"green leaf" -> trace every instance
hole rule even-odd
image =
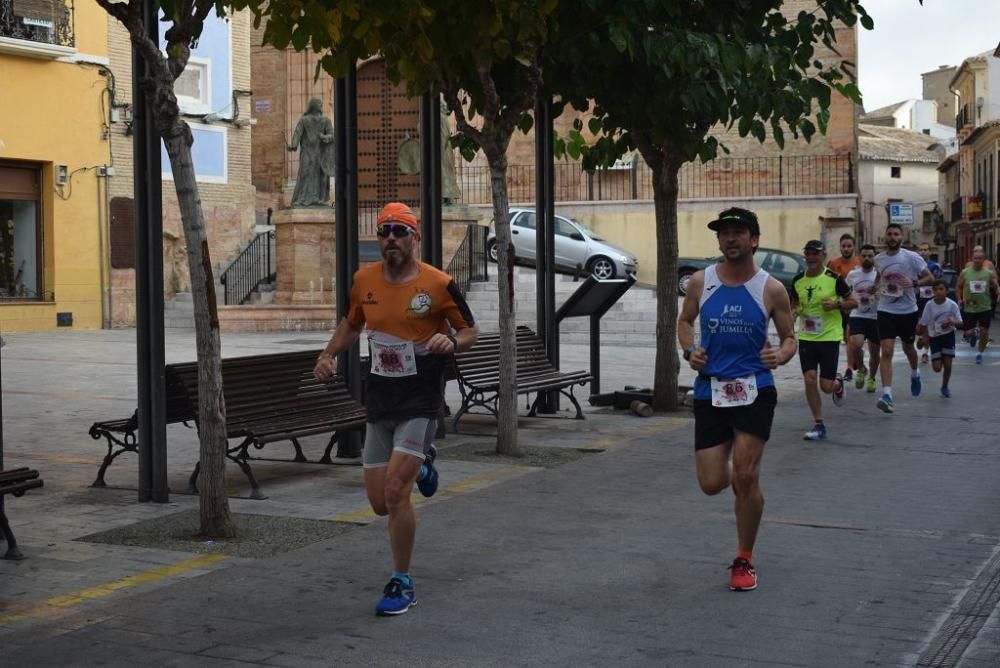
[[[530,114],[524,113],[520,118],[517,125],[518,129],[524,134],[528,134],[533,127],[534,119]]]
[[[860,17],[860,22],[863,28],[867,30],[873,30],[875,25],[873,19],[869,15],[865,14]]]
[[[595,117],[591,117],[588,122],[588,129],[592,135],[596,135],[600,133],[602,128],[602,124],[601,119]]]
[[[776,121],[772,126],[772,135],[775,141],[780,149],[784,149],[785,143],[785,139],[783,130]]]

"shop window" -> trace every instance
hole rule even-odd
[[[0,300],[42,299],[42,254],[40,189],[41,175],[39,167],[7,164],[0,164]]]

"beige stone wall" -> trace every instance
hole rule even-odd
[[[226,184],[198,183],[212,262],[217,272],[252,238],[255,221],[256,191],[251,180],[251,127],[241,127],[219,121],[212,125],[226,127],[228,175]],[[164,276],[165,296],[169,299],[176,293],[190,288],[186,251],[176,194],[171,179],[163,180]],[[111,125],[111,138],[115,175],[110,181],[110,197],[133,197],[133,176],[132,139],[125,122],[118,122]],[[127,32],[116,20],[109,18],[109,56],[116,83],[115,103],[131,104],[131,50]],[[249,12],[240,12],[231,17],[232,43],[232,82],[235,90],[251,90],[250,66],[251,20]],[[112,326],[131,326],[135,319],[134,270],[116,269],[112,271]],[[240,118],[251,118],[253,106],[252,97],[240,97]]]
[[[255,106],[254,117],[258,120],[255,128],[252,154],[253,174],[253,183],[260,193],[280,193],[286,179],[286,156],[285,144],[289,135],[287,128],[288,78],[288,52],[261,45],[264,30],[263,26],[252,30],[251,69]]]
[[[834,244],[842,232],[857,232],[851,218],[857,205],[857,195],[821,195],[805,197],[779,197],[715,200],[681,200],[678,204],[678,239],[680,256],[699,257],[715,256],[719,253],[715,234],[707,229],[707,225],[720,211],[732,205],[752,209],[758,216],[761,227],[760,246],[800,252],[807,240],[822,239],[829,245]],[[631,252],[639,261],[638,280],[651,284],[656,282],[656,230],[654,209],[651,201],[609,202],[576,202],[560,206],[559,213],[578,220],[611,244]],[[483,223],[490,219],[491,213],[488,206],[469,207],[479,211]]]

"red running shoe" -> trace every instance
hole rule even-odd
[[[754,566],[747,559],[735,558],[729,569],[731,572],[729,585],[730,591],[750,591],[757,588],[757,578]]]

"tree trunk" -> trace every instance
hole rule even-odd
[[[170,161],[185,237],[193,298],[198,370],[198,425],[200,445],[200,475],[199,490],[201,534],[206,538],[219,539],[231,537],[234,533],[225,485],[227,444],[225,409],[221,368],[221,342],[214,284],[203,213],[191,155],[192,135],[187,123],[175,118],[171,123],[165,119],[168,132],[161,131]]]
[[[514,252],[510,227],[506,178],[507,172],[507,160],[504,148],[493,150],[483,146],[490,167],[492,198],[497,251],[500,349],[499,365],[498,421],[497,454],[518,457],[522,455],[518,442],[518,416],[516,386],[516,330],[513,282]]]
[[[679,361],[677,349],[678,290],[677,277],[678,238],[677,227],[678,173],[682,162],[668,154],[653,167],[653,185],[657,248],[657,272],[656,289],[657,303],[656,352],[654,378],[654,406],[656,410],[670,411],[678,409],[678,383]]]

